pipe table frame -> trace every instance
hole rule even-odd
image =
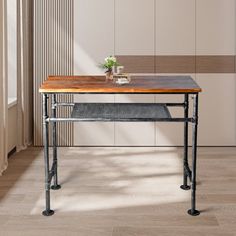
[[[197,147],[198,125],[198,100],[199,94],[198,92],[194,93],[167,93],[170,94],[180,94],[184,95],[184,103],[164,103],[168,107],[182,107],[184,110],[184,117],[180,118],[171,118],[165,119],[165,118],[153,120],[153,121],[158,122],[180,122],[184,123],[184,147],[183,170],[183,184],[179,187],[184,190],[191,190],[191,207],[188,211],[188,214],[192,216],[196,216],[201,213],[196,209],[196,181],[197,159]],[[43,134],[44,152],[45,174],[45,210],[41,213],[45,216],[50,216],[54,214],[54,212],[51,208],[50,203],[50,190],[58,190],[62,187],[58,183],[58,173],[57,169],[58,165],[57,154],[57,122],[70,122],[89,121],[73,118],[57,118],[57,108],[60,106],[74,106],[74,103],[57,103],[56,96],[61,93],[46,92],[42,92],[43,102]],[[188,158],[188,124],[192,122],[192,169],[190,169]],[[53,156],[53,160],[52,165],[50,168],[49,159],[49,123],[52,123],[52,134]],[[193,96],[193,116],[189,118],[189,95]],[[49,117],[48,108],[48,101],[50,95],[52,97],[51,110],[51,117]],[[95,94],[110,94],[108,93],[92,93]],[[113,121],[111,120],[98,120],[101,121]],[[188,179],[191,183],[191,187],[188,183]],[[147,93],[150,94],[161,94],[159,93]],[[127,94],[136,94],[134,93],[124,93]],[[147,94],[145,93],[137,93],[140,94]],[[67,94],[73,94],[72,92]],[[135,120],[136,123],[139,120]],[[168,94],[166,93],[160,93],[163,94]],[[64,92],[60,94],[65,94]],[[145,120],[141,120],[142,122]]]

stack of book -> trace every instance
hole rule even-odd
[[[113,79],[115,83],[120,85],[127,84],[131,82],[131,79],[129,74],[124,74],[124,73],[122,74],[117,74],[113,75]]]

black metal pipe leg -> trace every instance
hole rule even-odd
[[[49,133],[48,131],[49,125],[47,120],[48,116],[48,111],[47,104],[48,96],[45,94],[43,94],[43,135],[44,151],[44,155],[45,173],[45,191],[46,207],[44,211],[41,213],[45,216],[50,216],[54,214],[54,211],[50,209],[50,178],[49,159],[49,139],[48,135]]]
[[[56,122],[53,122],[52,126],[53,136],[52,134],[53,142],[53,156],[54,170],[53,185],[51,187],[52,190],[57,190],[61,188],[61,187],[58,183],[58,168],[57,151],[57,131]],[[56,94],[52,95],[52,117],[55,118],[56,118]]]
[[[50,216],[54,214],[54,211],[50,209],[50,184],[48,184],[47,189],[45,192],[46,202],[46,209],[41,213],[45,216]]]
[[[195,216],[199,215],[201,213],[197,210],[196,209],[196,176],[197,158],[197,137],[198,119],[198,94],[194,96],[194,107],[193,116],[194,120],[193,125],[193,130],[192,149],[192,184],[191,203],[191,209],[188,210],[188,214]]]
[[[181,189],[185,190],[189,190],[190,188],[190,186],[188,184],[188,176],[186,172],[186,167],[188,167],[188,122],[186,122],[188,121],[184,122],[184,152],[183,169],[183,185],[180,186]],[[189,95],[187,94],[185,94],[184,111],[184,115],[185,119],[188,119],[189,113]]]

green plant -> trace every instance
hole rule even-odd
[[[105,63],[102,63],[98,66],[101,68],[106,70],[106,72],[110,72],[112,71],[112,67],[117,66],[119,66],[119,62],[118,64],[116,57],[112,56],[108,56],[110,57],[105,58]]]

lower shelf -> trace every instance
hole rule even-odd
[[[149,104],[141,103],[76,103],[73,108],[72,115],[71,113],[71,118],[86,121],[156,121],[168,119],[172,119],[171,118],[170,112],[165,104],[157,104],[147,103]]]

